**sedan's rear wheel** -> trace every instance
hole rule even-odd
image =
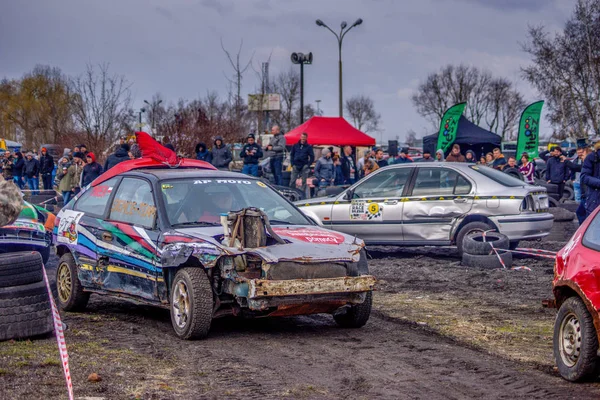
[[[210,282],[204,270],[200,268],[183,268],[177,272],[173,281],[171,288],[171,296],[170,300],[171,308],[171,318],[173,327],[178,337],[182,339],[197,339],[207,337],[211,325],[213,309],[213,294]]]
[[[598,341],[593,319],[582,300],[578,297],[571,297],[564,301],[559,310],[554,327],[554,353],[559,371],[562,377],[570,381],[578,381],[594,379],[598,376],[600,365],[600,360],[597,355],[598,347]]]
[[[462,256],[464,249],[463,245],[465,236],[475,233],[480,232],[488,231],[493,229],[491,226],[484,222],[470,222],[461,228],[456,237],[456,245],[460,256]]]

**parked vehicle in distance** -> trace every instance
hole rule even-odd
[[[558,370],[562,377],[570,381],[596,380],[600,371],[600,360],[598,353],[600,334],[598,328],[600,324],[600,248],[600,207],[579,227],[568,243],[558,252],[556,260],[553,284],[554,304],[559,310],[555,321],[553,347]]]
[[[148,159],[138,159],[121,163],[100,177],[59,212],[56,218],[54,240],[60,260],[57,270],[58,301],[61,308],[68,311],[85,308],[91,293],[112,295],[170,309],[174,331],[182,340],[207,336],[213,318],[234,315],[258,317],[322,313],[331,313],[340,326],[359,327],[368,322],[371,306],[371,291],[376,279],[368,274],[367,258],[361,240],[317,226],[284,197],[261,180],[237,173],[219,171],[204,162],[186,159],[180,160],[179,167],[170,168]],[[241,223],[242,239],[236,242],[234,232],[239,228],[226,225],[231,210],[251,211],[259,215],[253,224]]]
[[[520,240],[540,239],[549,234],[553,223],[553,216],[548,211],[548,196],[544,188],[528,185],[520,180],[488,167],[461,163],[413,163],[384,167],[369,175],[338,195],[296,202],[303,212],[323,226],[362,238],[367,245],[432,246],[456,245],[462,254],[462,239],[473,231],[496,230],[508,236],[512,248],[516,248]]]

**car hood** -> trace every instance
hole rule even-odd
[[[333,195],[335,196],[320,197],[302,200],[295,201],[294,204],[299,207],[306,206],[308,206],[331,204],[336,201],[336,199],[340,196],[338,195]]]
[[[364,242],[354,237],[315,226],[309,225],[274,225],[272,230],[284,240],[286,244],[277,244],[251,249],[239,249],[226,246],[220,242],[223,236],[223,228],[219,226],[211,227],[195,227],[176,229],[174,233],[192,239],[196,246],[210,246],[217,250],[223,255],[235,255],[250,254],[258,256],[268,263],[275,263],[283,261],[289,261],[305,263],[322,262],[358,262],[361,250],[364,246]]]

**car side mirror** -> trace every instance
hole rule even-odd
[[[354,195],[354,189],[348,189],[345,194],[344,199],[347,200],[351,201],[353,199]]]

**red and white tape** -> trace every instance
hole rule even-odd
[[[493,245],[492,242],[487,242],[489,243],[492,250],[493,250],[504,269],[506,269],[507,268],[504,262],[498,252]],[[482,237],[483,235],[483,241],[486,242],[486,231],[483,231]]]
[[[55,303],[50,286],[45,268],[46,267],[42,266],[45,282],[51,304],[55,335],[56,335],[58,346],[63,368],[68,390],[69,400],[74,400],[73,387],[70,372],[69,363],[69,359],[64,335],[63,326],[58,309]]]

